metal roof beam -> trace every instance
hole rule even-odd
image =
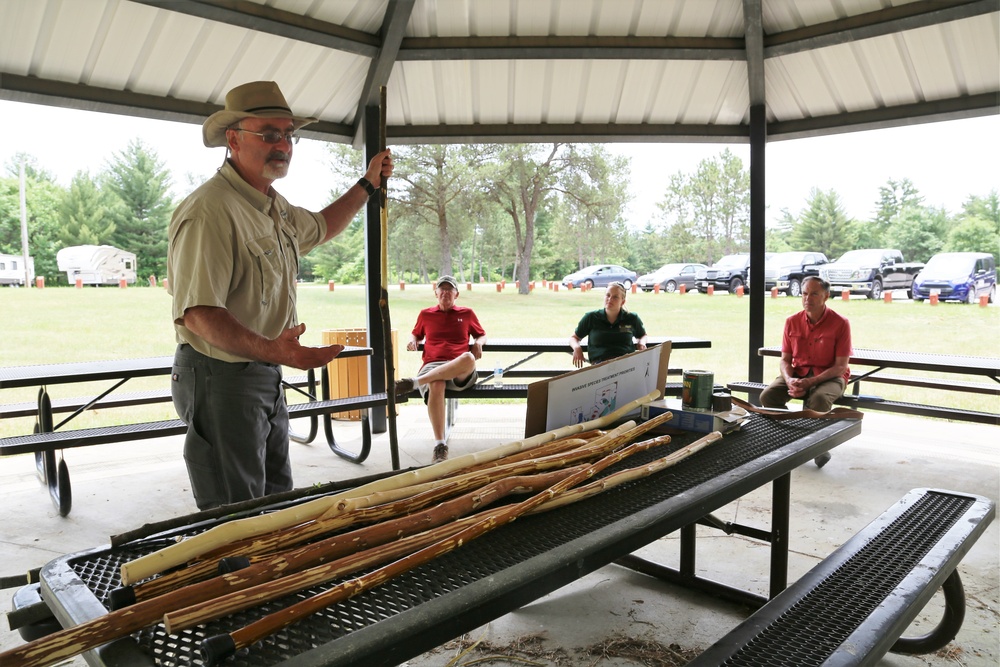
[[[1000,93],[994,92],[890,107],[796,120],[768,123],[768,140],[784,140],[887,128],[1000,114]]]
[[[380,30],[381,44],[377,54],[370,63],[355,115],[354,148],[361,148],[361,134],[366,106],[378,106],[380,102],[380,88],[386,85],[395,63],[415,1],[416,0],[398,0],[389,4]]]
[[[509,124],[428,125],[389,126],[386,132],[393,144],[534,143],[567,142],[596,143],[667,142],[678,143],[747,143],[749,129],[744,125],[661,124]]]
[[[222,108],[213,104],[70,83],[6,73],[0,73],[0,99],[89,111],[197,124],[201,125],[208,116]],[[299,131],[302,136],[342,143],[349,142],[353,129],[350,125],[325,121],[318,121]]]
[[[744,0],[743,4],[744,24],[748,78],[749,100],[751,106],[765,104],[764,46],[763,36],[761,0]]]
[[[1000,0],[924,0],[906,4],[775,34],[764,37],[764,58],[770,58],[882,36],[1000,11]]]
[[[740,61],[745,59],[744,39],[733,38],[650,37],[625,36],[492,36],[488,37],[410,37],[403,40],[398,56],[399,61],[500,60],[594,60],[606,59],[629,60],[707,60]]]
[[[291,12],[284,11],[246,0],[129,0],[134,2],[174,12],[182,13],[263,33],[270,34],[366,57],[372,58],[376,56],[379,48],[379,38],[375,35],[326,22]]]

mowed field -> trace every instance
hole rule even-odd
[[[175,347],[168,294],[161,287],[91,288],[0,289],[0,312],[4,313],[0,366],[10,366],[170,355]],[[996,357],[1000,310],[994,305],[983,307],[943,303],[936,305],[897,300],[889,304],[857,298],[845,302],[835,297],[829,305],[851,320],[855,347]],[[669,361],[672,368],[711,370],[719,384],[747,377],[749,296],[651,293],[639,292],[628,296],[627,307],[639,314],[651,335],[705,338],[713,342],[710,350],[676,350]],[[474,308],[490,337],[569,337],[584,311],[602,307],[603,289],[588,292],[546,289],[539,280],[531,295],[519,295],[510,283],[500,294],[492,283],[462,287],[458,304]],[[303,343],[321,345],[323,329],[366,328],[365,289],[359,285],[335,286],[304,284],[299,286],[299,316],[308,326]],[[389,296],[392,323],[400,342],[400,370],[403,375],[414,374],[419,365],[419,353],[405,351],[405,343],[419,310],[436,302],[430,285],[407,285],[404,290],[391,286]],[[997,411],[996,398],[867,384],[864,393],[919,402]],[[175,417],[170,403],[148,407],[105,410],[75,421],[79,426]],[[765,345],[779,345],[784,318],[802,308],[797,298],[765,298],[766,316]],[[108,387],[71,385],[49,388],[53,397],[82,396]],[[22,418],[0,421],[0,435],[30,432],[30,422]],[[35,400],[36,389],[0,391],[1,403]],[[121,392],[163,387],[166,377],[130,381]],[[485,369],[514,362],[518,355],[485,355],[480,365]],[[536,365],[572,369],[568,352],[564,358],[542,357]],[[767,381],[777,373],[777,360],[766,358],[763,370]]]

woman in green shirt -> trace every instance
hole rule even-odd
[[[588,354],[590,363],[597,363],[618,357],[639,350],[645,350],[647,334],[638,315],[625,309],[626,297],[626,289],[621,282],[612,282],[607,287],[604,299],[604,308],[586,313],[580,321],[574,333],[569,340],[570,346],[573,351],[573,362],[576,367],[582,367],[585,361],[581,343],[582,338],[588,337]]]

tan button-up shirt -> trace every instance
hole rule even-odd
[[[267,338],[275,338],[285,329],[297,324],[296,303],[296,284],[300,257],[320,243],[326,233],[326,224],[321,215],[291,205],[272,188],[268,197],[245,182],[228,161],[219,171],[184,200],[175,210],[169,229],[168,270],[169,290],[173,297],[172,313],[178,342],[188,344],[209,357],[231,362],[250,361],[215,348],[180,324],[186,310],[195,306],[224,307],[245,326]]]

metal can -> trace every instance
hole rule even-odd
[[[712,396],[714,388],[714,373],[710,371],[698,370],[690,370],[683,373],[682,397],[682,407],[686,409],[707,411],[712,409]]]
[[[728,393],[723,392],[713,393],[712,399],[713,409],[714,412],[727,412],[732,410],[732,396]]]

